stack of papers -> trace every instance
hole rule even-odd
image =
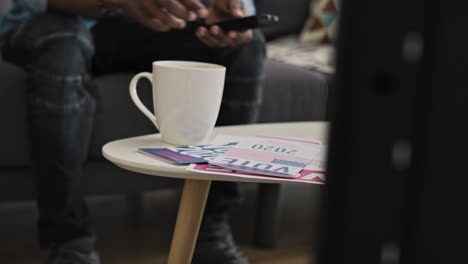
[[[139,152],[172,164],[189,165],[187,169],[196,172],[230,175],[234,176],[247,175],[292,178],[300,180],[323,183],[325,170],[326,146],[319,141],[300,138],[264,136],[246,137],[219,135],[208,145],[161,148],[140,148]]]

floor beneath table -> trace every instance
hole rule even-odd
[[[98,231],[99,238],[98,245],[103,263],[122,264],[134,263],[138,264],[155,263],[165,263],[170,243],[178,205],[179,191],[175,190],[167,190],[144,194],[143,213],[140,219],[130,218],[125,197],[120,195],[101,197],[93,197],[88,199],[92,219]],[[281,225],[277,249],[270,250],[262,250],[254,248],[251,244],[253,231],[255,207],[255,194],[256,185],[250,184],[241,185],[245,195],[244,203],[235,213],[233,219],[233,228],[236,239],[248,256],[252,264],[277,264],[281,263],[296,264],[311,263],[317,219],[318,200],[321,188],[317,186],[287,185],[283,186],[281,202]],[[0,249],[1,263],[14,264],[34,264],[44,263],[46,255],[37,249],[36,243],[35,222],[36,214],[34,204],[30,202],[0,204]]]

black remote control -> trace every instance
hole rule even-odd
[[[242,18],[231,19],[222,21],[216,23],[208,24],[203,20],[188,23],[186,28],[194,30],[201,26],[208,28],[215,25],[219,26],[223,31],[228,31],[232,30],[237,31],[244,31],[250,29],[264,27],[271,25],[279,21],[279,17],[275,15],[269,14],[257,14],[259,15],[250,16]]]

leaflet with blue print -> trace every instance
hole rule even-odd
[[[163,148],[140,148],[139,152],[170,163],[182,165],[206,163],[210,160],[224,153],[238,142],[241,138],[233,136],[223,135],[218,135],[211,143],[206,145],[192,146],[171,147]]]
[[[326,151],[325,146],[320,142],[306,139],[296,138],[288,138],[268,136],[257,136],[255,137],[246,137],[230,148],[224,153],[209,160],[209,163],[218,166],[236,171],[272,176],[293,178],[299,176],[301,171],[307,166],[315,169],[319,172],[323,172],[325,168],[324,156]]]

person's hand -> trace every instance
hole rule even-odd
[[[205,18],[208,14],[208,10],[200,1],[196,0],[104,0],[107,2],[125,10],[140,23],[151,29],[158,31],[167,31],[171,29],[184,28],[186,24],[186,21],[193,21],[198,17]]]
[[[249,42],[252,38],[252,30],[241,31],[233,31],[225,32],[218,26],[212,26],[209,28],[201,27],[196,30],[197,37],[205,44],[211,47],[234,47]],[[241,18],[246,16],[246,11],[241,0],[213,0],[215,1],[209,8],[209,13],[205,20],[209,24],[218,22],[223,20],[237,18]]]

